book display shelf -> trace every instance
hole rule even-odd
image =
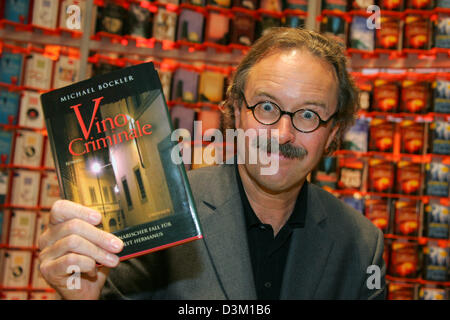
[[[36,239],[46,226],[51,205],[59,198],[59,188],[43,118],[39,97],[44,92],[126,66],[153,61],[158,70],[171,114],[174,128],[185,128],[194,136],[194,121],[202,121],[202,134],[211,128],[219,128],[221,105],[231,75],[251,44],[269,28],[275,26],[302,27],[319,31],[337,39],[345,47],[351,72],[361,92],[357,121],[344,138],[344,142],[334,154],[324,157],[310,179],[358,210],[385,233],[385,259],[387,266],[388,299],[450,299],[449,181],[450,172],[450,1],[441,0],[433,1],[375,1],[373,10],[367,10],[367,1],[326,0],[322,1],[292,0],[167,0],[163,1],[115,0],[5,0],[0,8],[0,299],[58,299],[57,295],[40,276],[37,266],[38,249]],[[206,163],[186,165],[187,169],[197,169]],[[207,143],[194,143],[194,149],[203,149]],[[375,27],[368,28],[368,18]],[[378,11],[379,19],[372,18]]]

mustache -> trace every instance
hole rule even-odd
[[[253,139],[253,143],[256,148],[261,149],[261,148],[269,153],[278,153],[285,157],[289,159],[301,159],[308,154],[307,150],[299,146],[295,146],[290,143],[278,144],[277,140],[273,138],[269,139],[264,139],[260,137],[257,139]]]

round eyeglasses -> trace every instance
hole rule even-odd
[[[283,111],[278,105],[270,101],[264,101],[260,102],[250,107],[242,91],[241,93],[242,97],[245,103],[247,108],[251,110],[255,119],[260,123],[266,125],[272,125],[278,122],[284,114],[289,115],[291,119],[292,124],[295,129],[303,133],[309,133],[315,131],[319,126],[326,125],[331,119],[337,115],[337,111],[330,116],[327,120],[322,120],[320,116],[315,111],[308,109],[302,109],[292,112]]]

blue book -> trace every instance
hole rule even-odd
[[[0,82],[10,84],[14,84],[12,83],[19,85],[20,81],[21,74],[22,68],[23,58],[21,54],[16,54],[8,52],[2,52],[0,59]]]
[[[0,124],[8,124],[12,125],[17,124],[18,112],[19,103],[20,99],[20,95],[17,93],[4,90],[0,90]]]
[[[6,131],[0,130],[0,164],[8,164],[10,160],[11,156],[11,150],[13,134],[11,131]]]
[[[27,23],[28,21],[29,9],[29,0],[6,0],[5,6],[4,19],[15,22],[20,23]]]

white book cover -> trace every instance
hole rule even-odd
[[[29,251],[19,250],[6,250],[4,253],[4,272],[2,282],[4,287],[24,287],[28,286],[30,273],[31,255],[33,254]]]
[[[36,221],[37,226],[36,227],[36,233],[34,243],[35,246],[38,246],[38,239],[48,226],[49,222],[49,212],[39,212],[39,214]]]
[[[59,185],[57,176],[55,172],[48,172],[43,175],[40,195],[41,193],[40,207],[52,207],[53,203],[61,198],[60,195]]]
[[[45,127],[44,119],[41,102],[40,101],[40,95],[38,92],[30,91],[24,91],[21,99],[19,117],[19,125],[21,126],[34,128],[41,129]]]
[[[37,53],[33,53],[28,57],[26,59],[26,65],[24,77],[24,84],[25,86],[43,90],[49,90],[51,85],[51,81],[53,61],[49,58],[41,54]]]
[[[11,200],[11,204],[17,206],[28,206],[32,207],[37,206],[39,189],[40,172],[24,170],[15,170],[13,174],[13,180]]]
[[[50,288],[49,284],[46,281],[42,275],[39,269],[39,260],[40,259],[37,258],[33,259],[33,264],[32,283],[31,281],[32,288],[37,289],[46,289]]]
[[[64,55],[60,55],[59,59],[55,65],[53,81],[53,89],[55,89],[70,85],[79,80],[79,59],[75,59]]]
[[[32,131],[24,130],[18,130],[16,140],[14,154],[14,164],[17,165],[39,167],[41,163],[42,154],[43,150],[43,136],[41,133]]]
[[[45,147],[45,152],[44,167],[49,168],[55,168],[55,166],[51,149],[48,138],[47,140],[46,138]]]
[[[9,236],[9,246],[26,247],[32,247],[34,240],[34,236],[36,221],[36,215],[34,211],[11,210],[11,224]]]
[[[63,0],[60,5],[59,22],[59,28],[66,29],[81,32],[84,25],[85,12],[86,6],[86,0]]]
[[[3,300],[27,300],[28,296],[28,295],[27,291],[2,291],[0,294],[0,299]]]
[[[58,6],[58,0],[34,0],[33,12],[32,23],[34,25],[51,29],[55,29],[57,24]]]

